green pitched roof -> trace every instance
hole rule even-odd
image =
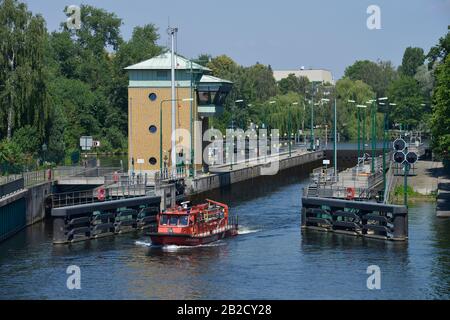
[[[169,51],[160,55],[133,65],[126,67],[125,70],[164,70],[171,69],[171,56]],[[175,70],[186,70],[191,69],[191,61],[185,58],[175,54]],[[200,65],[192,61],[192,69],[195,70],[212,71],[208,68]]]

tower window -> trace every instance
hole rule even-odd
[[[156,72],[156,76],[157,80],[168,80],[169,76],[168,78],[168,71],[164,70],[159,70]]]
[[[149,163],[152,165],[156,165],[157,161],[158,160],[154,157],[152,157],[149,159]]]
[[[154,125],[150,125],[149,128],[149,132],[153,134],[157,132],[157,127]]]
[[[150,101],[155,101],[157,99],[157,95],[154,93],[150,93],[149,96]]]

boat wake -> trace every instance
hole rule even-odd
[[[149,247],[152,246],[151,242],[143,241],[135,241],[135,243],[136,245]]]
[[[253,229],[245,227],[243,227],[239,226],[238,231],[238,235],[242,235],[254,233],[259,232],[262,230],[260,229]]]
[[[207,247],[213,247],[225,245],[225,243],[221,241],[217,241],[213,243],[210,243],[201,245],[193,246],[173,245],[154,245],[150,242],[144,241],[135,241],[135,245],[156,248],[160,248],[164,251],[170,252],[174,252],[179,250],[186,249],[202,248]]]

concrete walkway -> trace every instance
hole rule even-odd
[[[438,187],[438,179],[441,171],[443,167],[442,162],[426,160],[419,160],[415,165],[415,176],[408,177],[408,184],[413,187],[414,191],[424,195],[429,195],[437,191]]]
[[[416,176],[408,177],[408,184],[413,187],[414,191],[424,195],[429,195],[437,191],[437,196],[436,215],[439,217],[450,217],[450,175],[445,173],[442,162],[426,160],[421,160],[416,163]]]

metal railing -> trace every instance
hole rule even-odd
[[[53,181],[60,178],[67,177],[100,177],[110,175],[115,172],[121,173],[121,168],[117,167],[99,167],[89,168],[78,166],[74,166],[70,167],[58,167],[51,169],[45,169],[34,171],[22,172],[24,173],[5,176],[0,177],[0,186],[10,182],[23,178],[25,188],[30,186],[48,181]]]
[[[155,184],[159,184],[162,182],[160,181],[169,180],[176,180],[186,178],[189,174],[189,167],[187,166],[180,166],[175,169],[171,168],[163,168],[162,170],[155,173]]]
[[[348,196],[348,187],[338,186],[332,184],[324,186],[319,186],[310,191],[310,187],[304,187],[303,197],[309,197],[332,198],[337,198],[346,199]],[[371,194],[371,189],[362,187],[352,188],[354,191],[354,198],[359,199],[366,199],[370,198]]]
[[[112,186],[102,189],[105,191],[99,191],[103,188],[98,188],[85,191],[77,191],[64,193],[54,194],[51,196],[52,202],[52,207],[55,208],[78,205],[86,204],[109,201],[126,198],[141,197],[152,193],[154,191],[144,185],[123,185],[121,186]]]
[[[4,197],[14,193],[24,188],[24,181],[23,177],[18,179],[12,180],[6,183],[0,185],[0,199]]]

